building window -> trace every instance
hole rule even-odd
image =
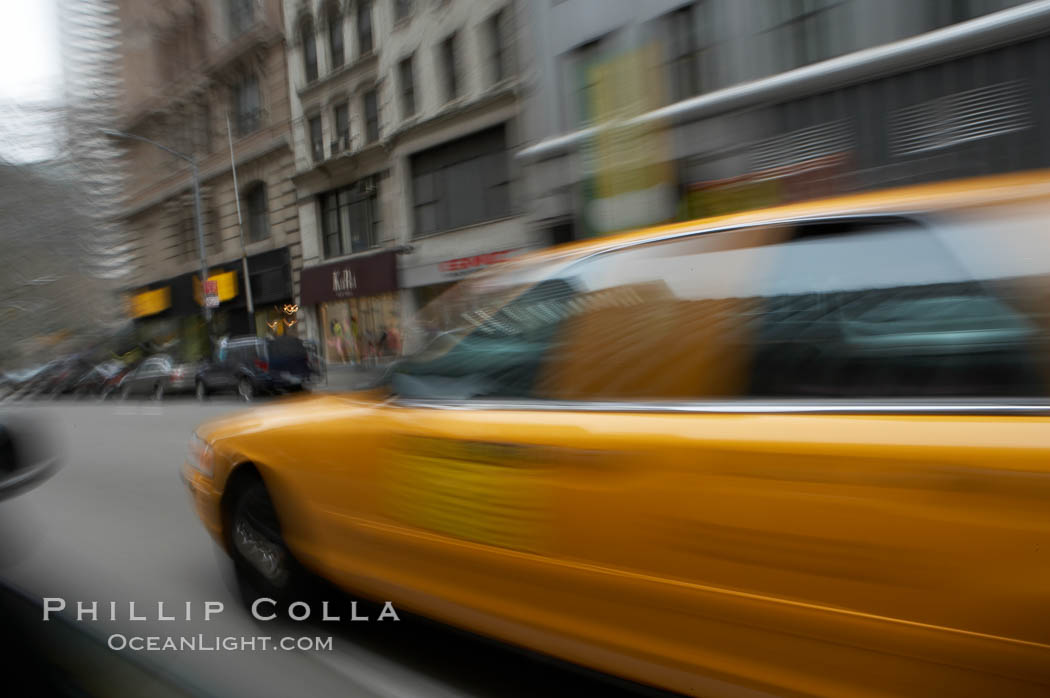
[[[261,181],[249,186],[244,195],[244,205],[246,211],[249,243],[263,240],[269,236],[268,205],[266,187]]]
[[[357,7],[357,32],[359,47],[359,54],[363,56],[372,52],[373,48],[373,33],[371,3],[369,0],[359,0]]]
[[[243,80],[234,87],[234,105],[236,117],[238,136],[244,136],[258,130],[261,125],[261,102],[258,79],[254,75]]]
[[[409,56],[400,61],[399,66],[399,76],[401,96],[402,117],[407,118],[415,114],[416,110],[416,105],[414,87],[414,80],[413,57]]]
[[[583,126],[596,119],[598,86],[597,68],[604,59],[604,44],[602,39],[596,39],[578,47],[571,52],[565,61],[566,117],[566,123],[570,126]]]
[[[205,219],[206,239],[210,253],[221,252],[223,247],[223,243],[221,223],[221,218],[218,204],[210,190],[201,194],[204,201],[203,205],[207,211]]]
[[[377,201],[376,187],[373,179],[367,179],[348,187],[321,195],[320,202],[322,216],[321,223],[325,258],[336,257],[373,248],[377,245],[378,236]]]
[[[485,24],[489,49],[489,61],[493,83],[499,83],[508,76],[508,62],[507,49],[504,32],[505,10],[498,10]]]
[[[838,18],[833,22],[832,11],[840,6],[844,7],[843,0],[785,0],[769,6],[775,12],[773,31],[776,38],[774,45],[778,54],[783,56],[786,63],[777,68],[782,69],[791,69],[828,59],[841,52],[835,49],[852,27]]]
[[[229,0],[228,5],[228,12],[230,27],[230,33],[231,37],[236,37],[249,30],[254,22],[254,0]]]
[[[306,80],[309,83],[315,81],[318,77],[318,70],[316,38],[312,21],[307,20],[302,23],[300,31],[301,35],[303,57]]]
[[[317,115],[308,119],[308,126],[312,158],[316,162],[321,162],[324,158],[322,124],[321,115]]]
[[[394,7],[394,14],[395,22],[399,22],[407,19],[411,14],[413,10],[413,0],[392,0]]]
[[[205,101],[200,104],[196,113],[197,126],[195,130],[195,150],[199,153],[206,154],[212,152],[211,113],[211,108],[209,103]]]
[[[924,4],[928,31],[962,22],[1021,4],[1026,0],[931,0]]]
[[[379,125],[377,99],[376,90],[371,90],[364,94],[364,107],[366,127],[366,141],[370,143],[377,141],[379,138]]]
[[[199,259],[200,251],[197,235],[195,208],[192,198],[186,196],[178,199],[176,205],[179,213],[180,229],[179,241],[181,249],[179,250],[181,258],[187,260]]]
[[[505,217],[510,214],[509,167],[505,136],[505,129],[502,125],[467,137],[444,144],[412,156],[413,200],[416,237]]]
[[[444,78],[444,89],[446,101],[450,101],[458,96],[459,90],[456,60],[456,35],[454,34],[443,41],[440,48],[440,63]]]
[[[699,76],[696,13],[693,5],[689,5],[668,14],[668,50],[670,86],[670,98],[673,103],[696,95],[700,92]]]
[[[349,149],[350,130],[349,117],[349,106],[346,102],[335,107],[334,111],[335,125],[335,132],[333,138],[332,149],[332,153],[344,151]]]
[[[328,17],[328,39],[331,61],[331,68],[334,69],[341,67],[345,60],[345,50],[342,18],[334,6],[329,8]]]

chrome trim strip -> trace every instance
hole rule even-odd
[[[453,400],[395,399],[392,403],[400,407],[460,411],[492,410],[497,411],[558,411],[612,413],[723,414],[776,414],[967,415],[1017,415],[1050,416],[1050,398],[1016,399],[998,400],[962,400],[944,401],[915,399],[883,400],[846,399],[842,400],[765,400],[643,401],[633,402],[621,401],[507,400]]]

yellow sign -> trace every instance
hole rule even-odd
[[[599,127],[593,139],[585,144],[583,151],[584,167],[589,179],[584,188],[585,205],[584,222],[589,233],[596,234],[659,223],[674,218],[677,195],[675,173],[671,163],[668,124],[661,122],[638,124],[634,119],[661,106],[664,102],[660,88],[661,82],[653,77],[653,70],[662,64],[660,49],[655,43],[639,49],[601,60],[585,70],[590,115]]]
[[[207,280],[216,284],[219,301],[222,302],[229,300],[237,296],[238,290],[237,274],[234,270],[209,276]],[[202,304],[201,284],[199,277],[194,277],[194,296],[198,305]]]
[[[129,315],[133,318],[143,317],[160,313],[171,306],[171,296],[170,287],[163,287],[154,290],[146,291],[133,295],[129,297]]]

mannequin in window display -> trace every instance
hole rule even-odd
[[[361,362],[361,349],[362,345],[361,338],[361,329],[356,314],[352,313],[350,317],[349,352],[351,360],[357,362]]]
[[[329,350],[334,359],[341,363],[346,363],[347,359],[345,342],[344,337],[344,330],[342,324],[337,320],[332,320],[330,326],[330,335],[328,340]]]
[[[401,336],[396,324],[389,324],[386,330],[386,353],[395,357],[401,355]]]
[[[385,309],[384,318],[384,325],[383,332],[384,340],[380,350],[384,356],[396,357],[401,354],[401,350],[402,338],[399,329],[398,314],[394,309],[389,306]]]

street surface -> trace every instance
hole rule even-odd
[[[65,455],[63,468],[50,480],[20,497],[0,503],[0,580],[36,598],[57,597],[67,600],[66,618],[75,618],[76,601],[99,601],[99,622],[78,622],[75,627],[106,640],[112,633],[143,636],[280,636],[332,637],[332,650],[159,651],[126,653],[202,696],[433,696],[638,695],[638,688],[596,676],[405,614],[401,623],[257,622],[238,604],[226,560],[199,523],[178,474],[191,432],[200,422],[245,407],[232,399],[213,399],[202,405],[191,399],[173,399],[162,402],[26,401],[0,404],[0,409],[31,413],[47,419]],[[202,619],[205,601],[222,601],[225,610],[207,622]],[[128,602],[133,600],[146,621],[128,620]],[[175,621],[157,621],[157,602],[165,602],[165,614],[177,617]],[[117,601],[118,621],[108,621],[110,601]],[[192,621],[184,620],[186,601],[192,601]],[[348,617],[349,598],[339,606],[344,619]]]

